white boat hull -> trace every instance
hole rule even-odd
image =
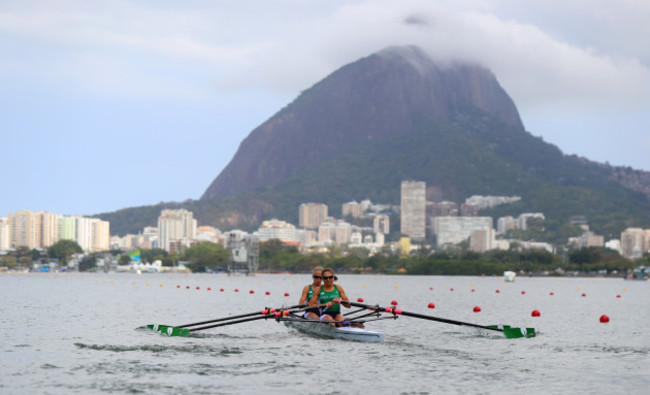
[[[326,324],[304,321],[292,321],[284,321],[285,325],[296,329],[303,332],[319,336],[348,340],[364,342],[383,342],[384,338],[382,333],[374,331],[370,331],[362,328],[352,327],[336,327]]]

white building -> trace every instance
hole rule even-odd
[[[335,229],[335,241],[338,245],[350,243],[351,238],[352,234],[352,225],[344,221],[337,221]]]
[[[524,231],[528,229],[528,221],[532,219],[538,219],[545,220],[545,217],[543,213],[523,213],[517,218],[518,224],[518,229],[523,230],[525,230]]]
[[[162,211],[158,221],[158,234],[159,248],[163,249],[167,251],[171,251],[171,243],[184,239],[194,240],[196,236],[197,222],[193,217],[193,213],[185,209],[173,210],[166,209]]]
[[[517,196],[510,196],[512,197],[504,196],[485,196],[475,195],[466,199],[464,203],[470,204],[476,206],[480,209],[483,209],[499,205],[504,204],[515,202],[521,200],[521,197]]]
[[[627,258],[632,259],[640,258],[646,250],[645,243],[645,231],[640,228],[628,228],[621,233],[621,255]]]
[[[511,216],[504,216],[506,217],[502,217],[498,218],[497,223],[497,232],[503,234],[508,232],[508,231],[517,229],[518,222],[517,219],[516,219]]]
[[[411,181],[402,181],[401,186],[401,218],[400,229],[401,233],[408,236],[414,240],[424,240],[426,233],[426,202],[425,198],[426,192],[426,186],[425,182]]]
[[[374,217],[373,222],[373,229],[374,233],[380,233],[389,234],[390,232],[390,216],[386,215],[379,214]]]
[[[264,221],[258,230],[258,237],[260,241],[264,242],[269,240],[276,239],[283,241],[289,241],[293,242],[296,241],[296,229],[294,225],[277,219],[272,219],[270,220]]]
[[[9,222],[7,218],[0,218],[0,251],[6,250],[10,248],[10,229]]]
[[[432,223],[432,230],[436,238],[436,246],[440,247],[449,244],[458,244],[469,239],[473,231],[480,230],[486,230],[491,231],[493,228],[493,221],[491,217],[448,217],[434,217],[431,219]]]
[[[320,224],[318,228],[318,238],[319,242],[324,244],[334,242],[336,235],[336,224],[332,221],[325,221]]]
[[[196,236],[196,242],[202,242],[221,243],[223,245],[225,238],[220,230],[214,227],[205,225],[207,226],[203,226],[197,227]]]

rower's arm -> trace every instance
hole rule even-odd
[[[308,291],[308,287],[310,286],[305,286],[303,289],[302,294],[300,299],[299,304],[304,304],[310,302],[305,299],[307,299]]]
[[[341,301],[344,302],[349,302],[349,299],[346,294],[342,287],[337,285],[339,289],[340,297]],[[344,303],[342,303],[345,307],[350,308],[351,306],[351,305]]]
[[[318,305],[318,299],[320,291],[320,287],[315,290],[311,299],[309,302],[309,307]]]

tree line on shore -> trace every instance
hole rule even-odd
[[[482,254],[462,249],[450,251],[440,251],[429,249],[421,249],[408,255],[393,252],[387,247],[372,256],[365,248],[348,248],[344,251],[339,246],[331,246],[326,253],[303,254],[295,246],[286,246],[277,239],[260,244],[259,259],[259,272],[309,272],[316,266],[330,267],[342,272],[433,275],[501,275],[507,270],[519,272],[558,275],[569,272],[578,272],[582,273],[597,272],[613,275],[631,270],[639,265],[650,266],[650,255],[635,261],[624,258],[615,251],[603,248],[593,247],[564,251],[559,254],[553,254],[544,250],[493,250]],[[145,263],[161,261],[163,266],[174,266],[182,261],[192,272],[204,272],[226,267],[231,260],[231,253],[218,243],[202,242],[181,252],[171,254],[159,248],[140,250],[140,260]],[[63,240],[48,248],[46,257],[39,251],[21,247],[0,257],[0,266],[11,268],[30,268],[33,262],[55,258],[64,263],[75,253],[80,253],[81,249],[74,241]],[[97,270],[97,259],[107,253],[85,255],[79,262],[79,271]],[[112,250],[107,254],[118,259],[120,264],[129,264],[132,257],[120,250]]]

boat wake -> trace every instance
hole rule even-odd
[[[203,344],[191,345],[168,345],[152,344],[131,346],[107,344],[94,344],[74,343],[75,346],[80,349],[87,349],[100,351],[119,352],[138,352],[142,351],[154,353],[164,353],[168,352],[179,353],[202,354],[221,355],[240,354],[244,353],[239,348],[225,347],[216,347]]]

